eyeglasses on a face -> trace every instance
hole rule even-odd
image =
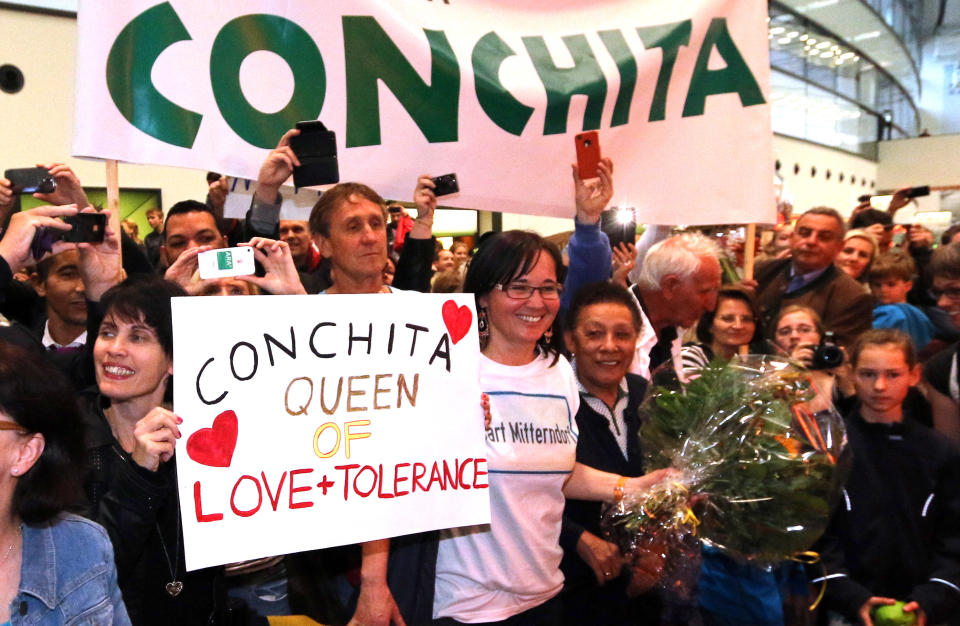
[[[548,284],[537,287],[523,283],[512,282],[505,285],[501,284],[496,285],[496,288],[504,292],[508,298],[519,300],[525,300],[531,298],[534,292],[538,291],[543,300],[557,300],[560,296],[562,289],[561,285],[552,284]]]
[[[950,300],[956,301],[960,301],[960,288],[953,288],[943,289],[931,288],[930,292],[933,297],[938,300],[942,297],[945,297]]]

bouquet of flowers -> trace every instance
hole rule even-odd
[[[646,492],[631,495],[605,513],[604,525],[610,539],[628,556],[657,554],[663,559],[665,585],[690,577],[680,572],[684,558],[696,552],[700,541],[734,556],[763,564],[777,562],[808,549],[826,528],[831,503],[845,478],[845,432],[843,422],[830,403],[812,387],[808,374],[794,363],[772,356],[751,355],[728,361],[716,360],[700,371],[699,376],[682,386],[678,381],[656,387],[641,409],[640,439],[647,471],[669,467],[679,470],[681,478],[660,483]]]

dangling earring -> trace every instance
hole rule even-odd
[[[478,332],[481,348],[485,348],[488,343],[490,334],[486,308],[481,306],[482,307],[478,307]]]
[[[553,333],[553,329],[554,328],[550,327],[545,332],[543,336],[544,343],[548,345],[549,345],[552,339]]]

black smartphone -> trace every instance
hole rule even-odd
[[[913,187],[906,192],[905,197],[909,198],[913,198],[930,195],[930,185],[925,185],[923,186],[917,186]]]
[[[106,223],[106,215],[102,213],[80,213],[63,218],[64,222],[71,225],[72,229],[67,231],[46,227],[37,228],[31,243],[31,254],[35,260],[40,260],[45,254],[52,252],[53,244],[61,240],[73,243],[101,243],[104,239]]]
[[[290,146],[302,165],[294,168],[293,173],[294,184],[297,188],[335,183],[339,182],[339,173],[335,133],[327,129],[322,122],[316,120],[297,122],[296,127],[301,133],[290,138]]]
[[[64,217],[63,221],[68,224],[72,225],[72,229],[68,231],[62,231],[62,240],[66,242],[81,243],[102,243],[104,239],[106,223],[106,215],[102,213],[79,213],[72,216]]]
[[[438,197],[452,194],[460,191],[456,173],[451,173],[444,175],[438,176],[431,179],[435,183],[435,188],[433,189],[434,195]]]
[[[634,244],[636,237],[636,221],[633,209],[627,208],[613,208],[601,212],[601,230],[606,233],[610,241],[611,249],[622,243]]]
[[[28,168],[9,169],[4,172],[4,177],[10,181],[13,192],[20,194],[45,193],[51,193],[56,189],[55,181],[46,168],[40,167]]]

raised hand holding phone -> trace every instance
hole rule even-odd
[[[589,131],[575,135],[575,144],[579,177],[583,180],[591,179],[599,177],[598,165],[601,159],[601,155],[599,139],[597,131]]]
[[[254,253],[252,247],[236,247],[211,250],[198,253],[197,260],[200,278],[204,280],[218,278],[248,275],[255,273]]]
[[[610,201],[614,193],[613,180],[613,161],[608,158],[602,158],[597,165],[597,172],[599,176],[589,180],[584,180],[579,174],[578,165],[572,165],[572,170],[575,186],[576,219],[582,224],[591,224],[599,221],[602,213]]]
[[[16,272],[27,264],[40,260],[48,253],[57,253],[73,245],[51,239],[40,255],[36,254],[38,247],[34,244],[39,234],[49,228],[49,232],[70,230],[70,226],[58,218],[77,214],[77,206],[43,206],[13,214],[6,231],[0,241],[0,255],[8,264],[12,272]]]
[[[5,171],[4,176],[10,183],[10,187],[15,194],[27,194],[40,193],[45,194],[52,193],[56,188],[54,179],[47,168],[41,167],[34,167],[32,168],[21,168],[9,169]]]
[[[296,128],[300,133],[289,136],[289,146],[300,162],[293,169],[294,184],[297,188],[335,183],[339,182],[339,171],[335,133],[327,129],[322,122],[317,120],[297,122]]]

